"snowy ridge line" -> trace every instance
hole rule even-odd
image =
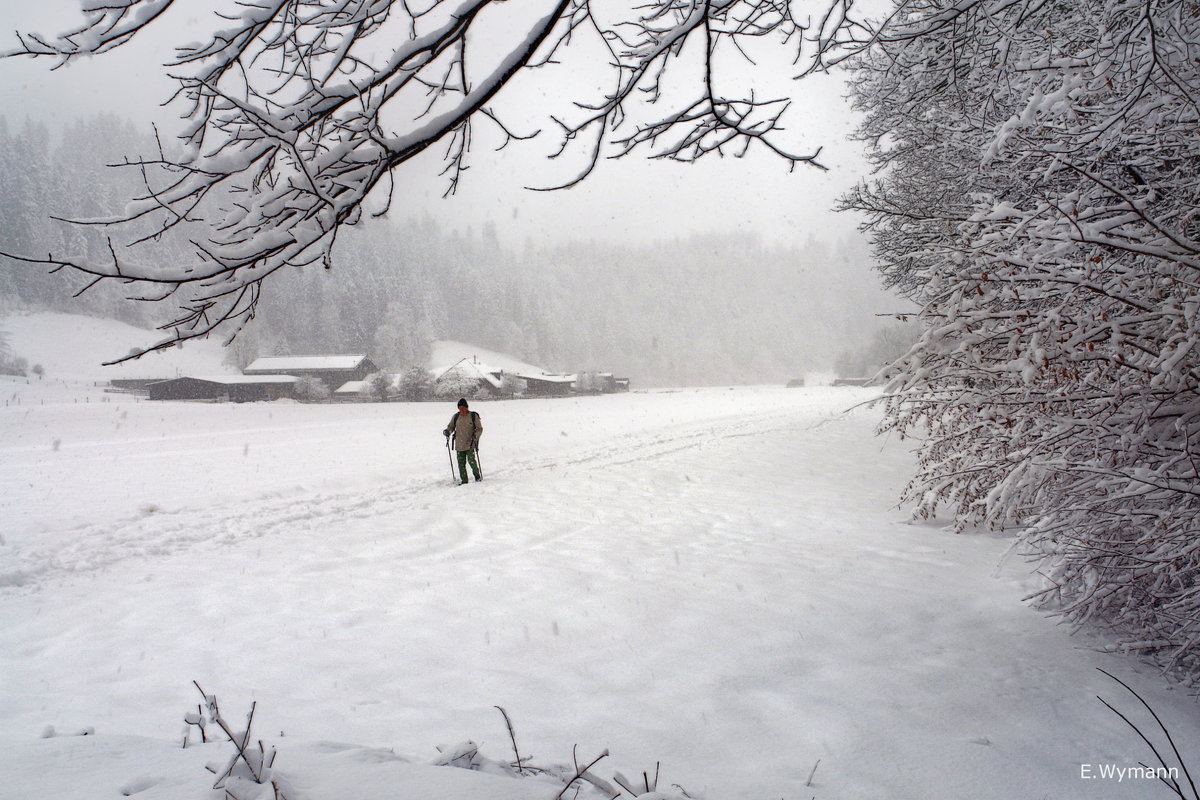
[[[438,493],[449,484],[448,478],[376,483],[352,491],[300,497],[301,489],[285,493],[275,489],[263,496],[215,507],[187,507],[174,510],[151,509],[140,515],[72,528],[68,548],[26,548],[1,542],[0,592],[24,589],[33,591],[47,581],[109,569],[130,558],[171,557],[197,547],[228,545],[272,536],[313,531],[330,520],[349,517],[366,518],[425,511],[443,503]],[[674,424],[650,433],[636,433],[559,458],[541,456],[513,462],[493,471],[485,467],[485,475],[512,477],[565,468],[598,468],[617,467],[665,458],[723,440],[769,435],[772,430],[807,415],[805,411],[792,409]]]

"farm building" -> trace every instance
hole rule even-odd
[[[535,374],[523,374],[518,376],[526,385],[525,393],[530,396],[548,397],[569,395],[576,388],[576,375],[559,375],[547,373]]]
[[[207,377],[182,377],[152,383],[147,387],[149,400],[197,400],[242,402],[272,400],[291,397],[296,378],[291,376],[227,376]]]
[[[629,390],[628,379],[614,378],[611,373],[586,373],[586,386],[581,386],[581,375],[551,373],[531,367],[517,371],[510,371],[494,368],[467,357],[451,367],[435,372],[438,376],[435,382],[442,395],[459,394],[466,396],[485,391],[494,396],[563,397],[579,392],[594,393],[609,393]]]
[[[628,378],[617,378],[610,372],[586,371],[575,374],[557,373],[507,355],[455,341],[433,342],[434,360],[431,372],[436,377],[437,395],[446,397],[453,393],[452,386],[464,386],[463,396],[482,390],[492,397],[562,397],[577,393],[596,394],[629,391]]]
[[[614,393],[622,391],[629,391],[629,378],[616,378],[612,372],[580,372],[575,382],[574,391],[583,394],[601,394]]]
[[[332,393],[331,399],[337,402],[376,402],[384,400],[395,399],[398,395],[397,376],[387,376],[387,382],[381,387],[371,385],[372,381],[348,381]]]
[[[360,381],[380,370],[366,355],[330,355],[328,356],[286,356],[258,358],[242,371],[248,376],[274,376],[311,377],[321,380],[331,391],[335,391],[349,381]]]
[[[141,395],[146,396],[148,392],[148,388],[151,384],[168,380],[165,376],[155,378],[122,378],[112,379],[109,383],[110,391],[115,392]]]
[[[361,402],[367,399],[364,393],[367,383],[364,381],[348,381],[333,392],[332,399],[338,402]]]

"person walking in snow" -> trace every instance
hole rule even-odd
[[[458,465],[461,485],[468,484],[467,465],[469,461],[474,478],[477,482],[482,480],[476,453],[483,427],[478,413],[469,410],[468,402],[465,398],[458,401],[456,412],[443,432],[447,439],[452,436],[454,448],[457,453]]]

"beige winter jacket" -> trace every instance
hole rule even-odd
[[[478,449],[479,438],[483,432],[483,428],[479,414],[475,412],[470,412],[463,414],[456,412],[452,417],[444,432],[448,434],[453,434],[454,440],[454,449],[461,452]]]

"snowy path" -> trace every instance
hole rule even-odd
[[[240,700],[257,699],[265,730],[428,754],[434,745],[475,737],[489,756],[505,758],[510,747],[496,704],[512,715],[524,753],[551,762],[612,748],[614,768],[633,773],[662,762],[665,778],[708,798],[1035,798],[1160,796],[1160,789],[1079,778],[1081,764],[1134,764],[1146,755],[1093,695],[1125,700],[1094,667],[1103,666],[1131,681],[1172,721],[1183,742],[1200,742],[1195,702],[1131,661],[1099,653],[1020,603],[1022,564],[1000,565],[1006,542],[913,523],[894,504],[911,458],[904,448],[872,437],[873,411],[838,412],[863,396],[852,392],[744,390],[554,402],[485,404],[484,483],[451,487],[446,453],[436,449],[445,409],[398,407],[307,408],[125,407],[153,451],[100,432],[99,415],[63,410],[46,430],[64,430],[58,451],[35,445],[41,426],[13,427],[0,481],[15,489],[32,476],[2,511],[22,526],[6,534],[0,616],[0,664],[5,686],[0,725],[9,735],[35,736],[46,724],[170,738],[177,734],[196,679],[236,709]],[[86,473],[67,506],[91,501],[91,516],[32,499],[41,487],[63,491]],[[209,433],[188,432],[185,415],[205,417]],[[397,441],[424,442],[406,457],[398,457]],[[111,459],[124,473],[96,470]]]

